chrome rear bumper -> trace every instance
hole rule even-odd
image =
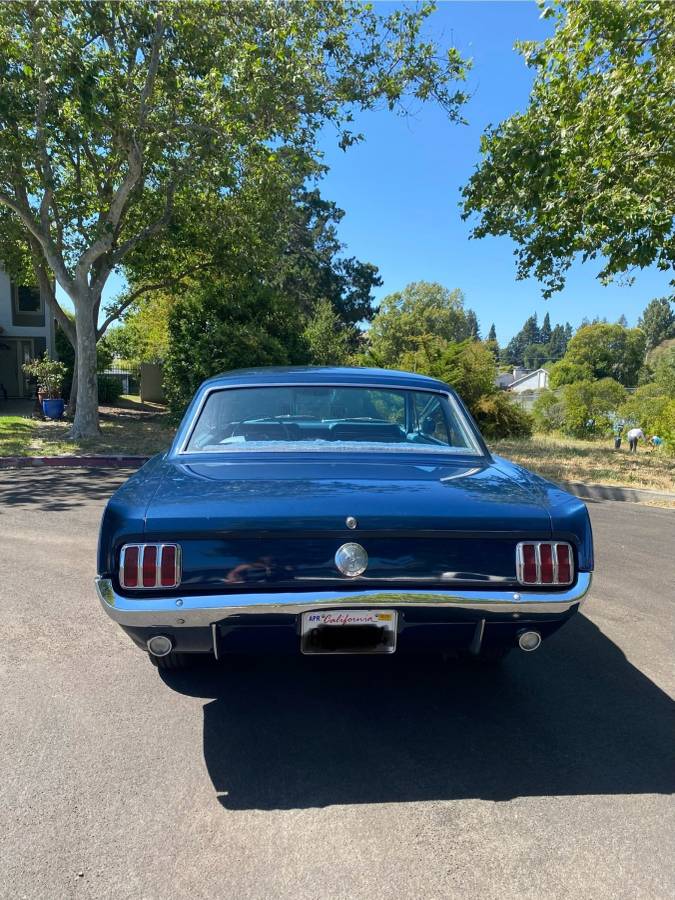
[[[492,589],[478,590],[369,590],[268,593],[199,595],[195,596],[130,598],[116,593],[109,579],[96,578],[96,589],[103,608],[111,618],[122,625],[144,627],[201,627],[229,618],[259,614],[298,614],[311,610],[350,605],[393,607],[455,608],[484,615],[493,613],[517,618],[522,615],[564,614],[582,601],[591,586],[592,573],[578,573],[577,583],[565,591],[526,593]]]

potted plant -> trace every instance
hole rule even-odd
[[[51,419],[59,419],[63,414],[65,405],[61,395],[61,391],[67,370],[65,364],[61,361],[50,359],[46,350],[44,356],[30,361],[23,365],[23,371],[36,380],[38,388],[38,395],[44,415]]]

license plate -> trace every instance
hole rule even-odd
[[[306,654],[390,654],[396,651],[397,623],[397,612],[392,610],[375,610],[362,609],[352,610],[313,611],[301,614],[301,651]]]

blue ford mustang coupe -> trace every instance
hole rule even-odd
[[[97,589],[103,608],[160,669],[182,667],[205,653],[218,660],[230,653],[287,651],[306,654],[388,654],[414,651],[469,654],[480,660],[498,661],[515,646],[530,652],[576,612],[590,586],[593,566],[592,534],[586,505],[553,484],[489,452],[473,420],[453,390],[438,380],[414,374],[365,368],[272,368],[235,371],[210,379],[199,388],[169,451],[153,458],[115,493],[104,510],[99,543]]]

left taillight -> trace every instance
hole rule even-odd
[[[121,588],[144,590],[177,587],[181,579],[181,553],[179,544],[153,543],[151,544],[127,544],[122,547],[120,553],[119,580]]]
[[[518,581],[524,585],[570,585],[574,579],[574,559],[571,545],[565,542],[547,541],[529,541],[519,543],[516,548],[516,571]]]

